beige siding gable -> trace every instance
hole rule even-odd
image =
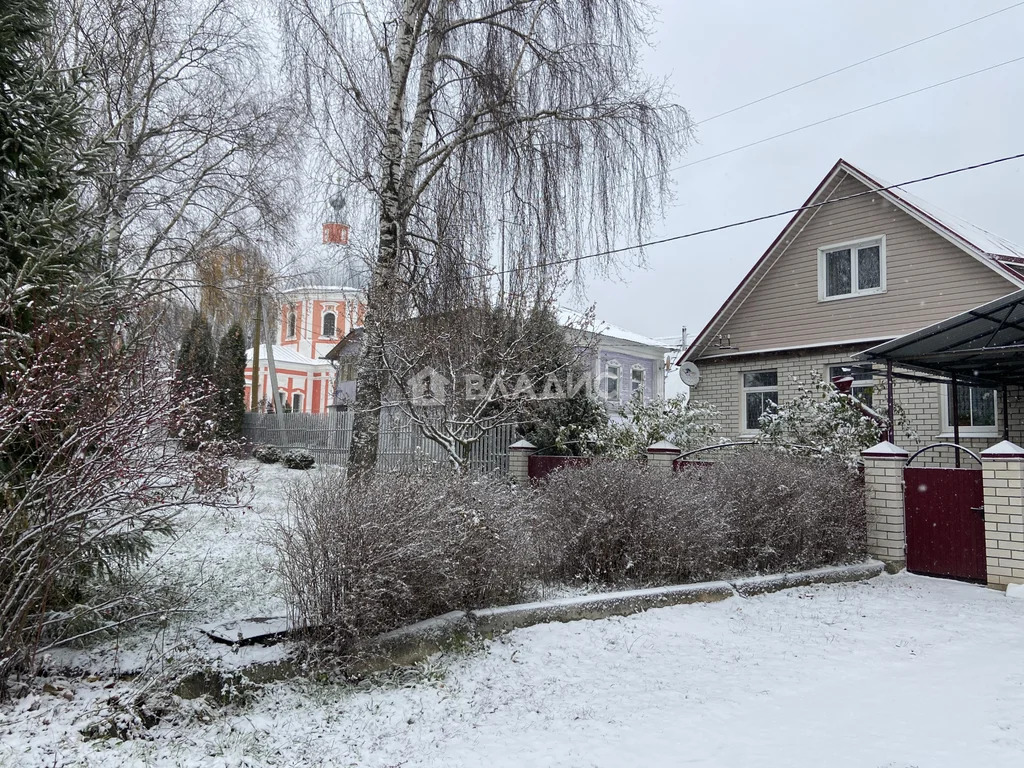
[[[746,295],[726,318],[721,318],[713,338],[709,338],[699,358],[764,350],[810,347],[845,341],[879,340],[903,335],[1012,292],[1017,286],[876,193],[828,205],[797,221],[769,258],[775,258],[742,290]],[[883,293],[819,302],[818,252],[821,247],[885,236],[886,289]],[[828,194],[831,199],[865,192],[863,183],[846,174]],[[718,349],[718,334],[728,338],[730,349]]]

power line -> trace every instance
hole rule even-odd
[[[484,271],[483,275],[494,276],[575,263],[585,260],[617,254],[704,235],[807,211],[893,189],[903,187],[1024,158],[1024,152],[1016,154],[940,172],[898,183],[869,189],[849,195],[778,212],[691,232],[565,259],[539,264],[526,265],[501,271]]]
[[[751,101],[729,109],[697,122],[695,125],[703,125],[717,119],[798,89],[808,85],[898,52],[942,36],[1024,5],[1024,0],[978,17],[888,50],[817,76]]]
[[[815,127],[911,96],[937,88],[981,74],[1024,60],[1024,55],[1015,58],[942,81],[835,115],[730,149],[670,168],[665,172],[671,172],[687,168],[718,158],[728,155]]]

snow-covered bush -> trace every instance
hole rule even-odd
[[[693,581],[734,573],[758,573],[819,566],[864,556],[865,518],[862,486],[857,472],[835,457],[799,456],[762,448],[738,451],[709,466],[692,466],[674,475],[651,471],[634,462],[603,460],[553,473],[540,485],[536,497],[538,515],[544,522],[550,576],[559,581],[592,581],[615,585],[650,585]]]
[[[377,473],[360,482],[347,484],[343,473],[324,472],[312,482],[294,485],[290,493],[290,520],[279,532],[280,567],[292,619],[309,628],[314,638],[344,652],[353,641],[454,610],[519,601],[536,563],[530,525],[525,513],[522,492],[498,480],[445,471],[424,474]]]
[[[550,563],[550,577],[560,582],[595,582],[612,585],[648,585],[698,581],[721,572],[730,559],[730,544],[723,511],[706,502],[699,487],[686,489],[677,477],[650,470],[638,462],[617,460],[596,460],[590,464],[553,473],[540,485],[536,498],[538,516],[545,521],[546,560]]]
[[[696,401],[688,401],[681,395],[664,400],[645,401],[640,397],[635,397],[623,409],[622,414],[625,420],[609,424],[604,441],[604,453],[623,458],[632,458],[646,455],[647,448],[658,441],[667,440],[684,451],[706,446],[714,443],[719,429],[720,414],[713,405]]]
[[[312,453],[303,449],[295,449],[284,454],[281,461],[284,466],[290,469],[307,470],[312,468],[315,463],[315,459]]]
[[[705,514],[724,514],[730,533],[731,567],[737,571],[755,573],[816,567],[864,557],[866,545],[866,524],[863,486],[859,473],[840,456],[792,454],[774,449],[752,448],[738,451],[707,467],[691,467],[680,473],[684,494],[697,494],[707,506]]]
[[[253,458],[262,463],[268,464],[272,464],[280,462],[283,456],[281,450],[275,446],[261,445],[253,449],[252,454]]]
[[[182,405],[172,397],[160,351],[141,345],[120,351],[113,342],[119,325],[113,318],[97,318],[87,326],[71,326],[59,319],[34,328],[32,350],[21,350],[22,370],[2,365],[0,412],[0,635],[0,690],[7,672],[28,665],[38,651],[84,636],[95,636],[131,621],[148,608],[139,600],[140,583],[126,576],[150,554],[154,536],[170,533],[174,517],[182,504],[208,504],[224,508],[239,505],[245,485],[236,473],[229,473],[229,447],[219,442],[200,442],[194,451],[182,451],[169,436],[169,426],[179,418]],[[83,348],[92,348],[89,358],[78,358],[75,370],[68,371],[68,362]]]
[[[792,450],[791,446],[809,446],[824,454],[838,457],[852,465],[859,460],[861,451],[878,443],[885,433],[887,420],[865,406],[852,395],[840,392],[831,382],[823,380],[820,375],[812,371],[810,384],[797,380],[797,395],[791,400],[771,407],[761,416],[759,441],[783,451]]]

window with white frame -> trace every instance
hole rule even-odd
[[[631,396],[635,396],[638,392],[642,398],[644,393],[645,373],[643,366],[633,366],[631,373]]]
[[[323,314],[322,321],[322,337],[334,337],[336,333],[336,315],[334,311],[328,311]]]
[[[294,308],[291,308],[288,313],[287,318],[287,338],[290,339],[295,338],[296,334],[297,315]]]
[[[620,397],[619,381],[621,369],[617,362],[611,362],[606,365],[605,380],[606,399],[618,401]]]
[[[291,408],[292,412],[297,413],[302,413],[302,394],[298,393],[293,393],[291,401]]]
[[[742,423],[745,431],[754,432],[760,429],[760,418],[772,405],[778,405],[778,378],[777,371],[773,369],[742,373]]]
[[[829,367],[829,379],[834,382],[837,378],[852,377],[850,393],[856,399],[868,406],[872,406],[873,400],[874,379],[871,370],[855,365],[837,365]]]
[[[962,435],[986,435],[993,436],[998,434],[998,399],[996,389],[963,385],[957,385],[957,409],[959,420],[959,430]],[[943,385],[943,424],[945,433],[953,433],[953,388],[949,385]]]
[[[885,292],[885,236],[868,240],[839,244],[822,248],[818,250],[819,266],[819,300],[829,300]]]

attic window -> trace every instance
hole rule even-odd
[[[822,248],[818,250],[819,273],[819,300],[823,301],[885,292],[885,237],[881,236],[870,240],[842,243]]]

